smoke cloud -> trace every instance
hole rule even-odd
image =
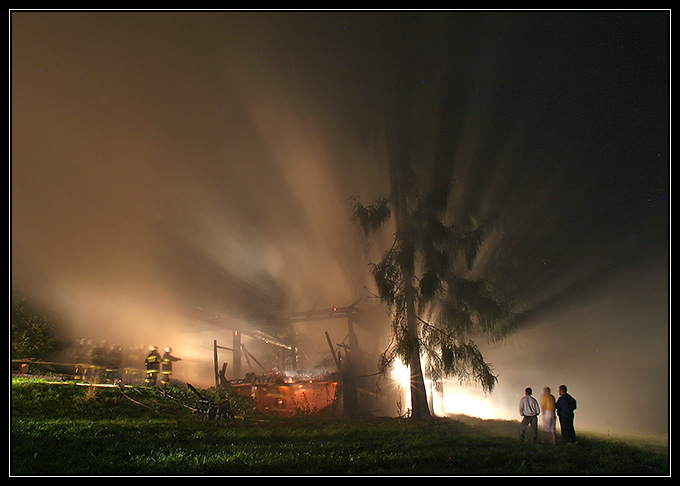
[[[451,384],[438,407],[443,410],[513,419],[522,389],[567,384],[579,402],[578,424],[600,431],[665,434],[668,421],[668,122],[667,18],[662,13],[631,16],[539,13],[181,12],[13,12],[11,18],[11,285],[59,316],[68,337],[172,347],[183,359],[177,378],[211,381],[212,340],[226,340],[235,326],[250,326],[303,310],[358,302],[363,312],[357,332],[368,361],[376,363],[389,329],[383,308],[372,298],[367,263],[376,260],[391,238],[389,229],[368,244],[351,220],[350,196],[366,202],[389,191],[388,158],[396,141],[387,129],[396,118],[413,123],[405,130],[412,163],[424,187],[444,179],[454,181],[453,215],[476,215],[494,226],[473,276],[495,275],[502,291],[527,311],[528,320],[509,341],[487,345],[486,353],[499,375],[499,389],[487,397]],[[326,329],[339,343],[348,332],[342,321],[296,326],[308,363],[324,358]],[[609,28],[602,38],[589,34],[594,26]],[[462,411],[463,393],[471,399]]]

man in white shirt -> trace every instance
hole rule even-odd
[[[535,442],[537,438],[538,430],[538,416],[540,413],[540,407],[537,400],[532,395],[532,388],[525,388],[525,395],[520,401],[519,408],[520,416],[523,416],[519,429],[519,435],[520,441],[524,441],[527,428],[531,424],[532,432],[532,441]]]

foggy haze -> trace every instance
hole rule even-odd
[[[575,424],[598,432],[668,434],[669,336],[668,13],[513,13],[450,12],[433,14],[246,12],[12,12],[11,17],[11,287],[59,314],[69,337],[172,347],[184,361],[175,368],[177,377],[211,384],[212,339],[229,341],[230,329],[308,309],[357,302],[363,313],[358,329],[360,344],[374,359],[384,348],[389,326],[384,309],[372,298],[367,263],[377,260],[391,238],[389,229],[368,243],[351,220],[351,196],[368,203],[389,191],[389,155],[397,142],[390,123],[409,120],[398,136],[407,136],[415,169],[425,187],[441,178],[453,180],[455,215],[475,214],[495,224],[474,275],[497,274],[503,291],[529,313],[526,323],[508,341],[483,346],[500,379],[497,390],[487,397],[471,390],[468,408],[443,411],[515,420],[523,388],[566,385],[580,403]],[[310,363],[326,353],[325,330],[339,343],[347,333],[344,320],[296,326]],[[463,403],[463,392],[454,385],[444,402]],[[204,368],[188,372],[194,361]]]

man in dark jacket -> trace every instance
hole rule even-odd
[[[572,396],[568,394],[566,385],[560,385],[559,390],[559,397],[555,405],[557,414],[559,418],[562,435],[562,441],[566,443],[576,442],[576,436],[574,426],[574,412],[577,407],[576,401]]]

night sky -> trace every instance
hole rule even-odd
[[[668,434],[669,366],[670,88],[669,83],[670,11],[158,12],[12,12],[11,16],[11,287],[59,314],[72,338],[127,339],[148,343],[161,339],[186,356],[206,352],[217,331],[234,320],[257,320],[319,306],[346,305],[357,299],[370,318],[363,322],[359,336],[379,351],[388,328],[384,310],[372,299],[367,263],[376,260],[390,239],[389,229],[369,244],[351,221],[351,196],[366,203],[389,191],[389,166],[397,158],[413,167],[423,191],[444,180],[453,182],[451,217],[455,220],[473,215],[493,228],[473,275],[493,275],[501,293],[517,302],[528,317],[518,332],[505,342],[485,345],[486,356],[499,374],[499,388],[489,398],[473,390],[450,392],[472,396],[465,413],[515,419],[523,388],[567,385],[579,402],[576,425],[602,432]]]

